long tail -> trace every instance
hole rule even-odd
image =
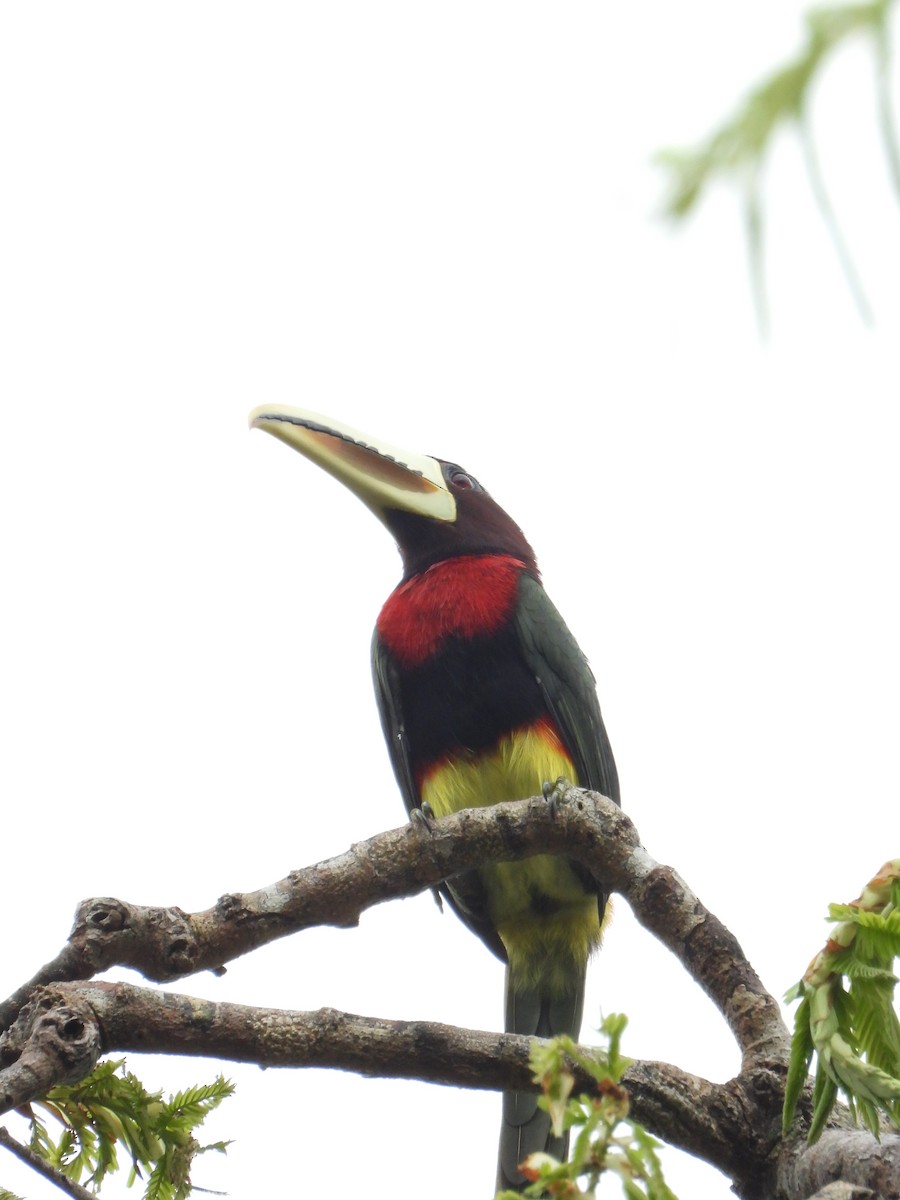
[[[551,1134],[549,1116],[537,1105],[538,1093],[514,1091],[504,1093],[499,1148],[497,1188],[522,1191],[528,1180],[518,1171],[518,1165],[533,1152],[546,1152],[561,1160],[565,1160],[568,1150],[568,1134],[558,1139]],[[551,997],[513,983],[507,969],[506,984],[506,1031],[545,1038],[568,1034],[576,1038],[580,1035],[584,1000],[585,973],[571,982],[571,990],[561,997]]]

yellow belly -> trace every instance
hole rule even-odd
[[[580,972],[592,951],[600,944],[601,932],[596,893],[588,889],[567,858],[540,854],[527,860],[489,865],[478,871],[486,893],[488,916],[506,948],[512,976],[524,986],[548,988],[552,992],[564,992],[574,970]],[[541,724],[513,732],[500,740],[492,751],[467,758],[448,759],[431,770],[422,782],[421,795],[437,816],[509,800],[522,799],[540,793],[543,783],[564,776],[577,784],[574,766],[551,729]]]

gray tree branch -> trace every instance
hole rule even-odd
[[[136,1052],[204,1056],[271,1067],[326,1067],[371,1076],[416,1079],[439,1084],[497,1090],[512,1088],[537,1090],[528,1061],[532,1038],[470,1030],[424,1021],[396,1021],[360,1016],[327,1008],[308,1013],[216,1002],[119,983],[97,981],[49,985],[38,990],[0,1045],[4,1057],[20,1054],[18,1061],[0,1074],[0,1114],[36,1099],[58,1080],[17,1071],[17,1063],[27,1058],[54,1059],[44,1044],[49,1020],[66,1029],[83,1044],[87,1027],[92,1027],[91,1043],[109,1052]],[[630,1067],[623,1082],[631,1091],[633,1112],[668,1140],[704,1155],[723,1169],[731,1166],[745,1110],[731,1085],[716,1085],[664,1063],[639,1061]],[[588,1073],[572,1063],[577,1090],[591,1092],[596,1084]],[[598,1055],[598,1050],[584,1047],[585,1055]],[[84,1060],[85,1073],[94,1063]]]
[[[36,986],[52,982],[87,979],[116,965],[132,967],[154,982],[172,981],[203,970],[221,971],[225,963],[274,940],[319,925],[353,927],[369,906],[418,893],[459,872],[488,863],[559,851],[576,859],[627,900],[639,920],[676,955],[725,1016],[744,1054],[756,1059],[785,1057],[788,1037],[777,1006],[747,962],[736,940],[700,902],[672,868],[658,864],[643,850],[633,823],[616,805],[600,795],[573,788],[553,807],[540,797],[467,811],[434,822],[416,822],[378,835],[325,862],[292,872],[284,879],[252,893],[224,895],[211,909],[190,915],[177,908],[142,907],[108,897],[85,900],[78,907],[72,933],[62,951],[0,1007],[0,1027],[7,1028]]]
[[[839,1181],[884,1196],[900,1196],[900,1143],[835,1126],[816,1147],[806,1147],[802,1119],[789,1139],[782,1139],[780,1121],[789,1039],[777,1005],[761,984],[733,936],[710,914],[673,869],[655,862],[643,848],[631,819],[604,797],[572,788],[553,806],[539,798],[463,812],[439,821],[417,822],[362,842],[336,858],[295,872],[258,892],[228,895],[203,913],[143,907],[108,898],[84,901],[66,947],[0,1008],[8,1027],[0,1039],[0,1113],[44,1094],[55,1084],[84,1077],[102,1050],[202,1055],[269,1066],[315,1066],[479,1088],[531,1088],[527,1039],[418,1022],[383,1021],[324,1009],[313,1014],[252,1008],[113,983],[90,982],[91,975],[117,964],[134,967],[153,980],[171,980],[203,969],[223,970],[223,964],[272,940],[316,925],[353,926],[373,904],[417,893],[465,869],[540,853],[563,852],[582,863],[630,904],[638,919],[676,955],[721,1011],[743,1052],[740,1075],[721,1086],[664,1064],[638,1061],[625,1073],[634,1115],[654,1133],[723,1169],[745,1200],[798,1200]],[[576,1072],[576,1087],[589,1091],[594,1083]]]
[[[65,1175],[28,1147],[14,1139],[5,1128],[0,1127],[0,1144],[16,1157],[75,1200],[96,1200],[96,1193],[89,1190],[73,1180],[68,1179]]]

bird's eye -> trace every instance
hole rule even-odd
[[[461,470],[454,470],[450,476],[450,481],[451,485],[460,490],[473,490],[476,486],[475,482],[471,477]]]

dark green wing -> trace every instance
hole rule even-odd
[[[383,732],[389,755],[407,812],[411,815],[413,811],[420,808],[421,800],[411,767],[408,740],[400,705],[399,674],[391,656],[376,630],[373,636],[371,651],[373,678],[378,708]]]
[[[573,760],[579,783],[620,802],[617,772],[600,711],[593,674],[581,650],[538,580],[524,573],[520,579],[514,622],[521,652],[531,673],[537,679],[544,701]],[[497,1186],[521,1191],[524,1182],[517,1165],[533,1151],[546,1151],[563,1160],[567,1156],[568,1134],[562,1139],[553,1138],[548,1116],[539,1109],[534,1093],[508,1092],[504,1093]],[[584,997],[585,967],[570,977],[568,989],[561,995],[546,995],[530,989],[507,972],[506,1031],[546,1037],[566,1033],[577,1039],[580,1029]],[[606,902],[602,882],[573,861],[572,868],[589,890],[596,890],[599,916],[602,920]]]
[[[374,686],[383,732],[394,771],[409,816],[421,807],[421,799],[412,768],[408,733],[405,727],[400,700],[399,673],[390,653],[376,632],[373,636],[371,651]],[[477,872],[469,871],[454,877],[452,887],[447,881],[434,890],[436,898],[444,897],[464,923],[504,962],[507,957],[502,942],[486,915],[486,895]]]
[[[549,709],[575,762],[579,785],[598,792],[620,804],[618,776],[608,737],[602,720],[593,673],[583,653],[541,584],[531,576],[522,573],[514,621],[525,659],[538,681]]]

